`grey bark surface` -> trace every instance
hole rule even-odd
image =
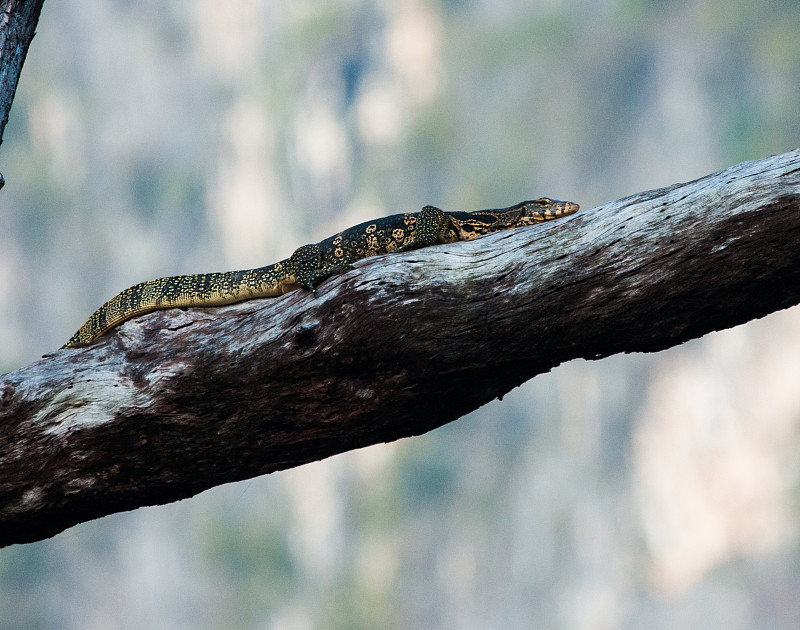
[[[693,182],[633,195],[554,222],[497,233],[477,240],[368,259],[320,286],[318,299],[303,291],[221,308],[160,311],[133,319],[89,347],[56,351],[33,364],[0,377],[0,545],[44,539],[80,522],[116,512],[186,498],[213,486],[295,466],[368,445],[420,434],[460,417],[543,372],[574,358],[594,359],[621,352],[658,351],[713,331],[733,326],[800,302],[800,150],[742,164]]]

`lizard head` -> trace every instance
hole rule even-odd
[[[526,201],[502,211],[498,211],[498,223],[502,223],[499,229],[533,224],[573,214],[579,210],[579,205],[568,201],[555,200],[545,197],[534,200]]]
[[[573,214],[579,210],[579,205],[568,201],[561,201],[548,198],[542,198],[534,200],[525,201],[508,208],[500,210],[486,210],[468,213],[466,218],[458,217],[459,230],[461,234],[461,240],[468,240],[495,231],[529,225]]]

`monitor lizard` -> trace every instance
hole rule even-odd
[[[472,212],[447,212],[432,206],[427,206],[417,213],[397,214],[358,224],[320,242],[299,247],[289,258],[264,267],[248,270],[167,277],[141,283],[122,291],[97,310],[63,347],[73,347],[87,344],[129,319],[156,310],[183,307],[202,307],[219,306],[258,298],[275,297],[300,288],[309,289],[316,297],[316,286],[330,277],[350,269],[353,262],[365,258],[393,252],[403,252],[434,245],[472,239],[491,232],[533,224],[578,212],[578,204],[546,198],[525,201],[505,209],[487,210]]]

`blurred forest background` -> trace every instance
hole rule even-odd
[[[795,0],[236,0],[47,0],[25,65],[0,156],[7,185],[0,193],[0,371],[11,371],[60,346],[101,303],[128,285],[160,276],[263,266],[357,221],[432,204],[455,211],[499,207],[544,195],[580,202],[583,209],[636,192],[690,180],[742,161],[800,147],[800,4]],[[282,473],[220,487],[180,503],[121,514],[77,526],[47,541],[0,550],[0,628],[7,629],[314,629],[318,628],[587,629],[800,628],[800,466],[800,310],[792,309],[661,353],[568,363],[456,422],[418,438],[376,446]]]

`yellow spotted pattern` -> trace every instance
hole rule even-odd
[[[301,246],[287,259],[268,266],[249,270],[167,277],[140,283],[123,291],[100,307],[69,340],[64,347],[72,347],[87,344],[129,319],[156,310],[180,307],[214,307],[257,298],[275,297],[302,287],[315,293],[315,287],[327,278],[347,270],[357,260],[394,251],[407,251],[432,245],[472,239],[491,232],[528,225],[572,214],[580,208],[577,204],[544,198],[520,203],[507,209],[470,212],[446,212],[428,205],[418,213],[398,214],[356,225],[316,244]]]

